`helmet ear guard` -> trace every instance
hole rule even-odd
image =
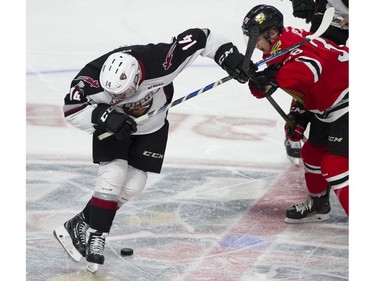
[[[273,28],[277,28],[280,34],[284,28],[283,21],[283,16],[281,12],[273,6],[267,5],[263,5],[258,5],[251,9],[246,15],[243,20],[242,26],[242,30],[244,35],[249,36],[252,28],[258,28],[259,34],[263,34]]]
[[[117,98],[124,98],[129,97],[136,93],[141,79],[141,75],[140,66],[136,58],[128,54],[122,52],[118,52],[110,55],[105,62],[102,67],[100,74],[99,80],[101,85],[106,92],[113,96]]]

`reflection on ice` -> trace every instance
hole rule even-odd
[[[284,223],[284,209],[292,199],[291,192],[303,196],[303,190],[295,189],[292,184],[301,183],[303,179],[299,170],[289,169],[287,178],[283,178],[278,170],[264,172],[257,170],[210,169],[171,167],[164,168],[162,175],[152,175],[150,183],[142,194],[122,207],[117,214],[105,248],[106,262],[95,275],[85,272],[86,261],[72,262],[52,235],[52,231],[79,210],[84,202],[90,198],[96,167],[92,165],[51,163],[47,164],[30,163],[27,167],[27,186],[28,191],[27,210],[27,280],[143,280],[152,281],[175,280],[255,280],[265,278],[269,280],[296,280],[304,276],[303,280],[346,280],[348,275],[348,221],[340,211],[333,211],[331,219],[327,223],[291,226]],[[134,255],[127,257],[121,256],[120,250],[125,247],[134,248]],[[338,202],[333,201],[334,209],[338,209]]]

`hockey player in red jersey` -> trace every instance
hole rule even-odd
[[[335,7],[335,14],[330,25],[321,37],[328,39],[339,45],[345,45],[347,42],[349,34],[349,5],[348,0],[291,0],[293,9],[293,15],[298,18],[302,18],[306,20],[306,23],[311,23],[309,31],[313,32],[317,31],[322,21],[323,15],[327,8],[331,7]],[[288,158],[293,162],[299,163],[298,158],[300,158],[300,151],[303,141],[294,142],[286,138],[284,142]]]
[[[181,33],[169,43],[125,46],[107,53],[87,64],[76,76],[71,83],[70,91],[65,98],[64,111],[65,119],[72,125],[93,135],[93,162],[99,164],[97,180],[92,197],[82,211],[54,231],[55,236],[70,256],[78,262],[83,255],[95,271],[98,264],[104,264],[103,252],[106,237],[109,233],[117,210],[125,203],[138,194],[144,189],[149,172],[160,173],[162,167],[168,136],[168,128],[167,111],[136,123],[135,118],[162,107],[172,101],[173,93],[173,80],[199,56],[203,56],[213,59],[234,78],[244,84],[249,79],[240,67],[244,57],[232,43],[206,29],[192,28]],[[100,141],[97,137],[105,132],[110,132],[115,135]],[[70,237],[74,247],[65,239]]]
[[[327,220],[331,209],[329,199],[330,189],[333,189],[346,213],[349,214],[348,157],[348,141],[349,95],[348,86],[349,66],[348,47],[340,46],[326,39],[318,38],[288,53],[273,60],[271,65],[260,72],[252,63],[249,84],[249,89],[256,98],[263,98],[274,93],[279,87],[293,96],[295,102],[288,116],[296,126],[285,125],[285,131],[287,138],[296,141],[303,139],[306,126],[310,124],[308,140],[303,146],[301,154],[305,169],[305,179],[308,191],[308,197],[305,202],[294,205],[286,210],[286,223],[310,222]],[[258,5],[249,11],[243,21],[243,33],[248,36],[256,27],[259,31],[259,37],[255,47],[263,52],[263,58],[267,57],[304,40],[310,32],[291,27],[284,27],[282,13],[274,7],[266,5]]]

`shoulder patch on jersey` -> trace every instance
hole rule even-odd
[[[176,49],[177,42],[177,40],[171,47],[168,52],[164,62],[163,65],[164,70],[168,70],[171,67],[172,63],[173,54],[175,47]]]
[[[98,80],[94,80],[94,79],[88,76],[79,76],[73,80],[79,80],[83,81],[88,84],[92,87],[97,88],[99,88],[99,82]]]
[[[278,41],[274,44],[270,53],[272,55],[274,55],[281,51],[282,48],[281,47],[282,43],[280,39],[279,41]]]

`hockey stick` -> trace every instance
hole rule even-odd
[[[304,40],[280,52],[260,61],[255,64],[257,67],[291,51],[310,41],[315,39],[324,33],[329,26],[333,18],[334,12],[334,8],[328,8],[324,14],[321,24],[317,31]],[[137,123],[165,111],[172,107],[185,101],[198,95],[222,84],[232,79],[234,77],[228,76],[204,87],[189,94],[171,103],[167,104],[160,108],[139,117],[134,120]],[[110,132],[106,132],[98,136],[99,140],[102,140],[114,134]],[[252,46],[249,44],[254,44],[252,40],[251,41],[249,37],[248,46]],[[250,64],[251,63],[247,62],[246,68],[247,70]],[[250,53],[249,52],[250,48],[247,48],[246,52]]]
[[[294,128],[296,126],[295,122],[292,121],[283,110],[271,96],[266,96],[267,99],[270,103],[280,115],[288,125]],[[304,143],[308,140],[307,139],[304,135],[302,140]]]
[[[232,76],[228,76],[208,85],[189,94],[161,107],[155,110],[141,116],[133,120],[137,123],[138,123],[151,117],[167,110],[170,108],[175,106],[200,94],[218,86],[232,79]],[[110,132],[106,132],[98,136],[99,140],[102,140],[114,134]]]
[[[271,96],[266,96],[267,99],[274,108],[284,120],[288,125],[294,128],[296,125],[296,123],[290,119],[287,115],[283,110]],[[302,141],[305,142],[307,141],[307,139],[304,135]]]
[[[160,108],[139,117],[134,120],[137,123],[165,111],[174,106],[181,103],[202,93],[222,84],[232,79],[234,77],[228,76],[221,79],[202,88],[191,93],[186,96],[174,101],[174,102],[167,104]],[[248,73],[250,65],[251,57],[255,47],[259,32],[258,29],[254,29],[250,34],[245,54],[245,58],[242,65],[244,70]],[[107,132],[98,136],[99,140],[102,140],[112,135],[114,133]]]
[[[289,126],[294,127],[295,127],[296,124],[292,121],[278,104],[271,96],[266,96],[266,98],[275,109]]]
[[[242,68],[247,75],[249,75],[250,66],[251,60],[252,55],[256,45],[259,35],[259,29],[256,27],[255,27],[251,30],[250,35],[247,44],[247,46],[244,59],[243,61]]]

